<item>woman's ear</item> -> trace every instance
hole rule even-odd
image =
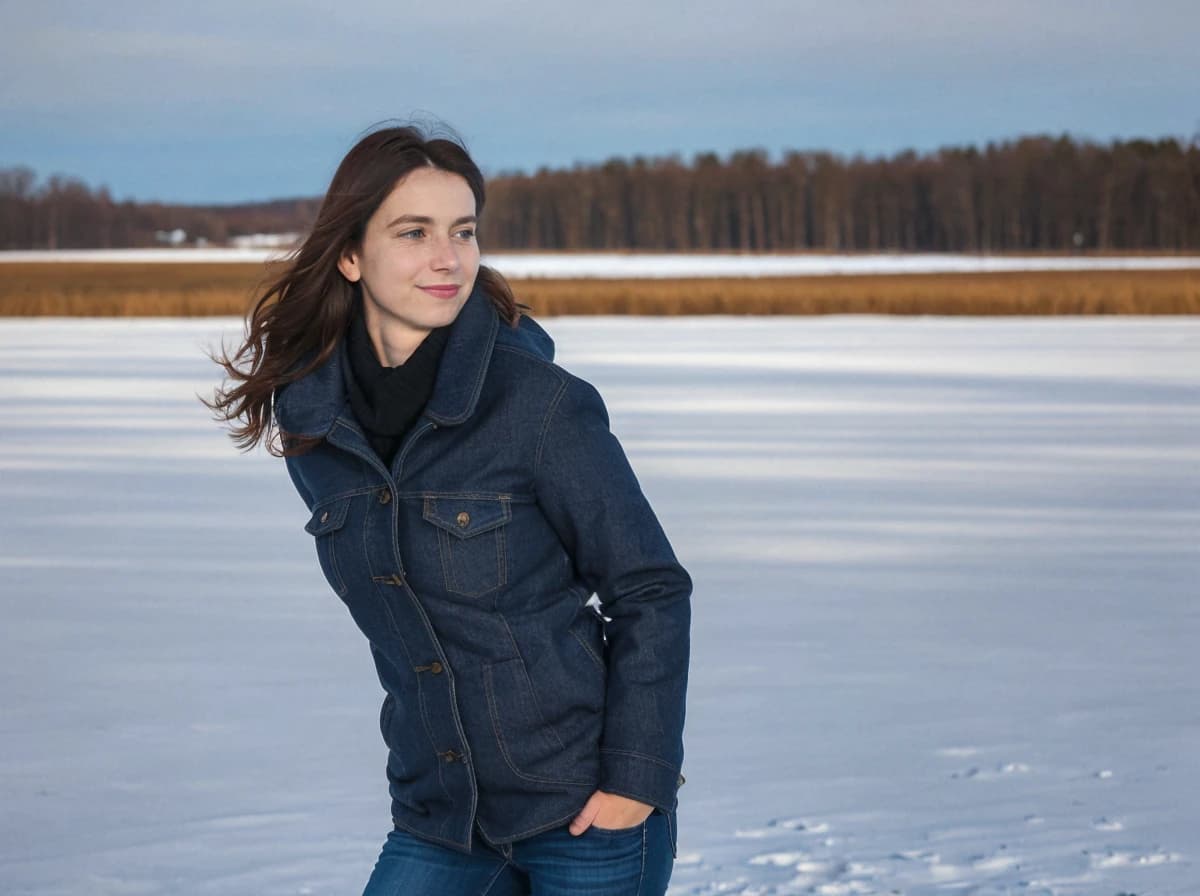
[[[348,281],[352,283],[359,281],[361,278],[356,251],[351,247],[347,247],[341,253],[338,260],[338,266],[339,270]]]

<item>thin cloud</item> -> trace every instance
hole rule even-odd
[[[192,8],[119,0],[99,4],[72,2],[10,6],[0,38],[0,163],[67,171],[124,193],[170,195],[171,185],[213,197],[233,181],[205,171],[214,164],[239,166],[238,190],[258,176],[262,195],[316,192],[324,186],[325,166],[304,168],[283,146],[305,139],[313,154],[337,154],[369,123],[427,109],[458,127],[487,168],[526,168],[633,153],[656,154],[748,146],[824,148],[850,152],[973,141],[1049,129],[1100,137],[1191,133],[1200,123],[1194,99],[1200,64],[1191,44],[1200,28],[1200,6],[1192,1],[968,4],[938,0],[821,3],[756,0],[738,5],[712,0],[615,1],[589,6],[562,3],[411,5],[373,0],[331,8],[314,0],[246,4],[217,0]],[[150,145],[156,146],[155,167],[138,162]]]

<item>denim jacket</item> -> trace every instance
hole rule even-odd
[[[292,480],[311,512],[307,524],[324,575],[368,640],[385,695],[380,716],[394,824],[426,839],[469,853],[476,830],[497,847],[570,822],[596,788],[651,804],[668,817],[674,854],[688,665],[691,586],[609,425],[603,400],[592,386],[553,363],[553,342],[535,322],[522,315],[517,329],[502,323],[490,300],[476,287],[452,326],[429,402],[386,468],[350,410],[341,361],[344,339],[323,366],[276,391],[275,420],[287,434],[323,438],[314,450],[285,460]]]

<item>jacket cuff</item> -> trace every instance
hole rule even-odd
[[[667,812],[673,811],[677,806],[677,790],[685,780],[677,768],[662,761],[642,754],[623,750],[600,748],[601,765],[598,789],[637,800]]]

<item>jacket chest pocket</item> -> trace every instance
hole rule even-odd
[[[505,528],[511,519],[511,504],[506,498],[484,499],[476,498],[430,497],[424,499],[422,514],[424,520],[435,527],[446,591],[476,598],[507,583],[507,553]]]
[[[348,589],[338,564],[336,544],[337,534],[344,526],[352,498],[343,498],[325,502],[314,507],[311,518],[305,526],[305,530],[314,537],[320,566],[330,585],[339,597],[344,597]]]

